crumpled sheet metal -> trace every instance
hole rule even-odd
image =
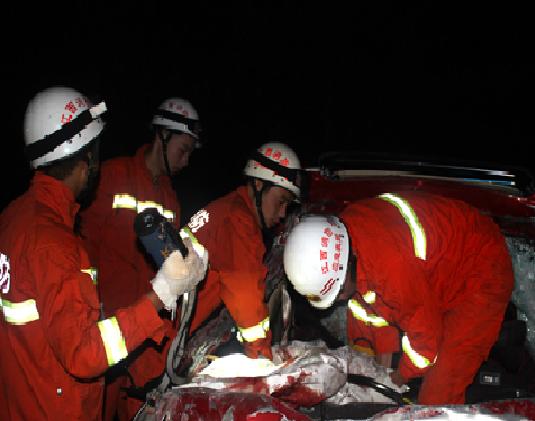
[[[527,332],[526,340],[528,349],[532,357],[535,359],[535,241],[519,238],[508,237],[506,240],[512,260],[515,280],[515,286],[512,295],[512,300],[517,308],[517,318],[526,322]]]
[[[311,421],[307,416],[291,408],[275,398],[266,395],[250,393],[237,393],[216,391],[209,389],[195,388],[175,389],[167,392],[158,399],[154,408],[145,407],[143,411],[136,417],[134,421]]]
[[[371,377],[401,393],[406,391],[406,387],[399,388],[391,382],[388,369],[375,364],[373,358],[344,347],[333,350],[328,349],[324,343],[320,341],[308,342],[294,341],[287,346],[273,346],[273,361],[276,365],[283,364],[268,376],[258,377],[242,377],[238,378],[220,377],[215,378],[209,375],[200,374],[193,378],[192,382],[181,387],[203,387],[220,390],[259,393],[271,395],[296,406],[313,406],[325,400],[335,404],[345,404],[353,402],[372,402],[393,403],[391,399],[369,388],[347,383],[347,373],[359,374]]]
[[[439,406],[420,406],[416,405],[406,406],[386,410],[370,418],[369,421],[407,421],[432,419],[433,421],[454,420],[507,420],[512,421],[535,420],[535,399],[513,399],[515,400],[497,401],[493,401],[479,404],[467,405]]]

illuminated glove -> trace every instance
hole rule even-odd
[[[205,276],[208,265],[208,251],[204,248],[198,252],[194,249],[190,240],[186,238],[184,242],[189,251],[188,256],[184,259],[179,251],[174,251],[167,257],[162,266],[151,283],[154,291],[162,302],[167,310],[175,310],[177,297],[184,293],[192,290]]]

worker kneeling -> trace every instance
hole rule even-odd
[[[418,399],[419,404],[464,404],[465,391],[496,340],[513,285],[512,267],[503,236],[495,223],[476,209],[460,201],[420,192],[404,192],[398,194],[386,193],[374,198],[357,201],[347,206],[339,218],[332,216],[305,215],[288,236],[284,254],[284,265],[287,276],[297,291],[305,297],[314,308],[323,309],[330,307],[336,300],[348,300],[348,342],[356,349],[375,355],[379,362],[389,361],[393,352],[403,351],[398,367],[391,375],[393,382],[400,385],[415,377],[424,377]]]

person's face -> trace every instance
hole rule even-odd
[[[176,174],[186,167],[188,166],[190,156],[194,149],[195,144],[195,140],[190,134],[179,134],[173,133],[167,145],[167,157],[171,173]]]
[[[262,203],[262,210],[266,227],[271,228],[282,222],[280,221],[285,218],[288,206],[295,198],[294,194],[283,188],[278,186],[274,186],[263,192]]]
[[[343,301],[348,300],[353,297],[356,291],[356,283],[352,276],[354,269],[350,265],[355,263],[350,263],[350,261],[348,258],[348,267],[346,273],[345,279],[338,296],[336,301]]]
[[[97,143],[92,151],[88,152],[88,157],[83,175],[82,187],[77,195],[77,200],[81,203],[85,204],[90,202],[94,198],[99,180],[100,172],[100,165],[99,148]]]

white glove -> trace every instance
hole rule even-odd
[[[184,293],[192,290],[205,276],[208,265],[208,251],[204,248],[198,251],[202,254],[200,256],[194,248],[189,238],[182,239],[189,251],[188,256],[184,259],[179,251],[174,251],[167,257],[162,266],[151,283],[154,291],[162,302],[167,310],[175,310],[177,297]]]

